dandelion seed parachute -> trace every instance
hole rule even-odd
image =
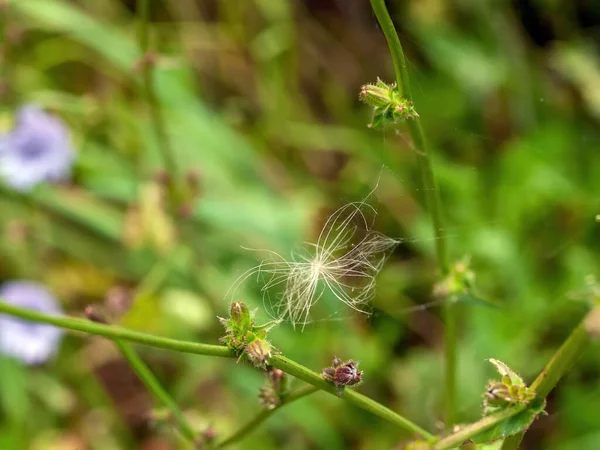
[[[293,326],[308,324],[311,311],[327,290],[338,300],[355,311],[368,314],[370,304],[375,294],[376,278],[390,252],[400,241],[374,231],[366,216],[367,210],[375,214],[375,210],[363,201],[349,204],[339,209],[328,218],[320,234],[316,243],[311,243],[298,254],[292,255],[292,260],[288,261],[277,253],[269,252],[273,257],[241,275],[232,288],[233,292],[249,277],[255,275],[265,281],[262,290],[265,304],[275,317],[289,320]],[[283,291],[271,301],[271,292],[277,288]]]
[[[18,318],[0,315],[0,353],[16,358],[27,364],[31,365],[44,363],[52,357],[58,349],[62,336],[62,330],[50,325],[35,323]],[[26,281],[11,281],[0,285],[0,301],[48,314],[59,315],[62,311],[57,301],[45,287],[37,283]]]

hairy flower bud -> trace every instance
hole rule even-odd
[[[233,302],[230,308],[230,316],[232,320],[238,323],[243,325],[247,324],[249,325],[251,321],[250,312],[248,308],[245,303],[237,301],[239,302]]]
[[[346,385],[347,386],[356,385],[362,381],[361,379],[363,372],[357,370],[359,363],[351,360],[344,363],[337,357],[333,358],[332,366],[327,368],[323,369],[322,374],[323,378],[334,383],[338,390],[338,395],[341,395]]]
[[[283,393],[287,388],[287,378],[286,374],[281,369],[273,368],[269,373],[269,379],[278,393]]]
[[[463,442],[460,447],[461,450],[475,450],[477,449],[477,445],[476,444],[473,440],[469,439],[469,440]]]
[[[270,384],[266,384],[266,385],[260,388],[258,396],[259,400],[259,403],[268,409],[274,409],[278,405],[279,401],[278,397],[272,386]]]
[[[510,369],[507,365],[500,361],[495,359],[488,359],[495,366],[502,378],[501,381],[490,381],[484,394],[484,414],[487,415],[511,405],[520,404],[528,405],[535,397],[535,393],[529,389],[520,376]]]
[[[388,85],[378,78],[376,84],[369,84],[362,86],[359,96],[360,100],[373,107],[373,118],[369,127],[378,128],[391,124],[395,124],[404,120],[413,119],[418,116],[411,101],[403,97],[395,84]]]
[[[87,319],[93,322],[105,324],[109,324],[109,320],[106,313],[102,308],[97,305],[89,305],[85,307],[84,314]]]
[[[268,332],[281,321],[273,321],[260,325],[255,325],[255,316],[256,310],[251,312],[243,302],[233,302],[230,308],[229,319],[218,318],[225,328],[225,335],[220,340],[239,355],[240,359],[246,355],[255,367],[266,368],[267,365],[274,349],[266,339]]]
[[[268,409],[273,409],[280,404],[281,400],[287,391],[287,376],[281,369],[271,368],[268,373],[268,377],[264,386],[260,388],[258,397],[260,404],[264,406]]]
[[[219,320],[226,330],[226,335],[220,339],[224,343],[230,348],[238,353],[243,351],[246,344],[249,340],[247,335],[252,331],[254,323],[253,315],[244,303],[239,301],[231,304],[229,318],[219,318]]]
[[[255,367],[266,368],[267,365],[272,354],[272,347],[270,343],[265,339],[257,338],[248,344],[245,349],[247,355],[249,359]]]

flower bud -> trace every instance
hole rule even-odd
[[[260,388],[258,397],[260,404],[265,406],[268,409],[273,409],[280,404],[280,401],[287,391],[287,376],[281,369],[271,368],[268,373],[268,378],[264,386]]]
[[[250,340],[247,335],[251,331],[254,322],[253,317],[246,305],[242,302],[235,302],[231,304],[229,318],[219,318],[219,320],[226,330],[226,335],[220,340],[236,352],[242,351],[246,342]]]
[[[93,322],[105,324],[108,324],[109,321],[105,312],[101,308],[96,305],[89,305],[85,307],[84,314],[87,319]]]
[[[287,388],[287,378],[285,372],[277,368],[273,368],[269,373],[269,379],[273,386],[275,390],[278,394],[282,394]]]
[[[270,343],[265,339],[257,338],[247,345],[245,349],[247,355],[249,359],[255,367],[266,368],[269,361],[269,359],[272,355],[272,347]]]
[[[386,85],[379,77],[375,84],[362,85],[359,96],[360,100],[369,105],[375,107],[387,106],[392,100],[393,85],[391,86]]]
[[[322,374],[323,378],[334,383],[338,389],[338,395],[341,395],[345,386],[360,384],[363,372],[357,370],[359,363],[351,360],[347,362],[343,363],[338,357],[334,357],[332,365],[333,366],[323,369]]]
[[[372,121],[369,127],[376,128],[382,127],[386,125],[398,123],[400,121],[412,119],[418,116],[411,101],[403,97],[395,84],[388,85],[379,79],[376,83],[362,86],[359,96],[361,100],[374,108]]]
[[[268,409],[273,409],[279,404],[279,399],[272,385],[268,384],[260,388],[258,397],[259,399],[259,403]]]
[[[469,440],[463,442],[460,447],[461,450],[476,450],[477,448],[477,444],[476,446],[475,442],[469,439]]]
[[[502,383],[501,382],[491,381],[488,385],[486,392],[484,393],[485,401],[486,406],[501,406],[513,402],[513,398],[510,391],[509,387]]]
[[[239,323],[250,323],[250,313],[248,308],[245,303],[237,301],[239,302],[233,302],[230,308],[230,318],[235,321]]]

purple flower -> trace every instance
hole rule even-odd
[[[62,335],[62,330],[50,325],[31,322],[23,319],[5,315],[0,315],[0,353],[17,358],[30,365],[43,363],[53,356],[58,348]],[[0,301],[16,306],[54,315],[60,315],[62,311],[57,301],[45,287],[37,283],[26,281],[10,281],[0,286]]]
[[[69,179],[75,154],[70,143],[67,128],[59,118],[47,113],[36,106],[29,105],[22,108],[18,111],[15,128],[0,138],[0,176],[7,185],[18,191],[28,191],[38,184],[49,181],[57,181]]]

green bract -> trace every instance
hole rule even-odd
[[[530,401],[536,397],[535,393],[528,388],[520,376],[513,371],[504,363],[495,359],[487,360],[495,366],[502,378],[501,381],[490,381],[484,396],[484,415],[488,415],[513,405],[528,405]]]
[[[395,84],[388,85],[378,78],[376,84],[369,84],[362,86],[359,97],[361,100],[374,108],[372,121],[369,127],[374,128],[380,128],[390,124],[394,124],[409,119],[413,119],[418,116],[411,101],[403,97]]]
[[[226,333],[220,340],[241,357],[245,356],[257,367],[266,367],[273,352],[274,348],[266,338],[268,331],[280,323],[280,321],[271,321],[262,325],[255,325],[255,315],[256,311],[249,311],[248,307],[242,302],[233,302],[230,308],[230,314],[229,318],[219,318],[220,323],[225,327]]]

